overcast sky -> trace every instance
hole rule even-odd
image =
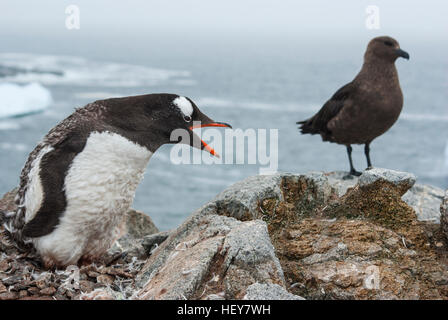
[[[37,1],[11,0],[0,0],[0,35],[9,35],[22,34],[37,35],[42,34],[55,35],[67,32],[65,25],[65,7],[71,4],[77,5],[80,10],[81,29],[77,32],[85,34],[97,34],[110,35],[131,33],[152,34],[159,32],[187,34],[192,33],[217,33],[293,35],[320,35],[325,34],[331,37],[341,31],[356,34],[372,32],[365,27],[365,21],[367,17],[366,9],[367,5],[376,5],[380,10],[380,30],[374,31],[383,34],[392,34],[407,37],[420,37],[436,39],[444,37],[448,31],[448,2],[440,0],[412,1],[408,0],[380,1],[348,0],[342,1],[320,0],[316,1],[280,0],[132,0],[122,1],[88,0],[67,1],[63,0],[41,0]]]

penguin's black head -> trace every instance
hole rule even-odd
[[[191,99],[181,96],[173,94],[150,94],[146,95],[109,99],[96,102],[105,106],[108,114],[106,118],[111,125],[123,135],[135,142],[146,147],[153,152],[159,147],[164,144],[171,143],[187,142],[179,136],[177,140],[173,140],[173,131],[180,129],[184,131],[189,137],[188,141],[191,146],[206,150],[213,155],[217,156],[216,152],[196,135],[192,130],[201,127],[225,127],[232,128],[229,124],[214,121],[200,111]]]

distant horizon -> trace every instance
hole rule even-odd
[[[198,37],[194,39],[182,37],[168,39],[164,38],[153,38],[147,42],[138,41],[130,37],[117,38],[113,37],[95,37],[91,38],[81,37],[76,39],[54,36],[29,39],[13,36],[2,39],[3,44],[0,48],[0,53],[28,53],[48,55],[60,55],[75,56],[93,60],[133,64],[167,69],[186,70],[199,63],[205,63],[204,59],[213,60],[223,60],[236,59],[241,62],[250,61],[251,57],[257,57],[269,63],[269,59],[285,59],[289,61],[330,62],[338,63],[344,61],[351,61],[357,69],[361,67],[366,46],[370,39],[378,35],[364,36],[354,38],[328,39],[316,37],[307,42],[302,38],[268,38],[224,37],[218,39],[214,37]],[[398,61],[396,65],[399,69],[406,65],[405,69],[412,68],[423,61],[438,63],[447,61],[448,51],[448,44],[442,45],[442,42],[427,40],[423,42],[415,38],[405,39],[396,37],[404,50],[408,51],[411,57],[410,61]]]

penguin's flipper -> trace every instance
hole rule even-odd
[[[22,236],[32,238],[44,236],[52,232],[58,224],[59,220],[67,205],[64,188],[65,176],[75,156],[82,151],[85,145],[85,139],[80,138],[79,134],[74,133],[67,136],[62,140],[52,146],[53,150],[44,155],[41,159],[39,176],[41,180],[44,195],[42,203],[39,209],[31,220],[24,225],[22,232]]]

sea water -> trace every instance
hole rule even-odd
[[[278,171],[295,172],[348,170],[348,162],[345,147],[322,142],[319,136],[300,135],[295,122],[312,116],[337,89],[352,79],[361,67],[365,43],[357,43],[343,54],[327,53],[304,55],[304,43],[259,41],[255,43],[209,40],[191,47],[188,42],[168,45],[115,46],[113,50],[107,44],[89,43],[83,49],[79,47],[36,46],[36,51],[24,46],[20,52],[9,52],[5,46],[0,53],[0,65],[13,71],[0,77],[0,112],[5,115],[0,121],[0,193],[6,192],[18,184],[20,171],[29,153],[51,128],[79,107],[98,99],[158,92],[170,92],[190,97],[206,115],[217,121],[228,122],[235,128],[278,129]],[[411,172],[417,175],[419,183],[427,183],[444,188],[448,187],[447,141],[448,137],[447,81],[448,60],[442,54],[414,43],[402,44],[412,57],[410,61],[398,60],[397,64],[404,97],[404,108],[398,121],[388,132],[374,141],[371,146],[371,156],[374,166]],[[134,207],[149,214],[161,230],[173,229],[195,210],[233,183],[260,172],[257,164],[207,164],[175,165],[170,161],[170,144],[160,148],[150,161],[145,177],[137,191]],[[13,89],[9,93],[20,92],[20,110],[1,103],[6,100],[5,86]],[[366,163],[362,146],[354,146],[354,163],[358,170],[365,169]],[[35,90],[25,90],[32,83]],[[37,105],[42,112],[35,113]]]

